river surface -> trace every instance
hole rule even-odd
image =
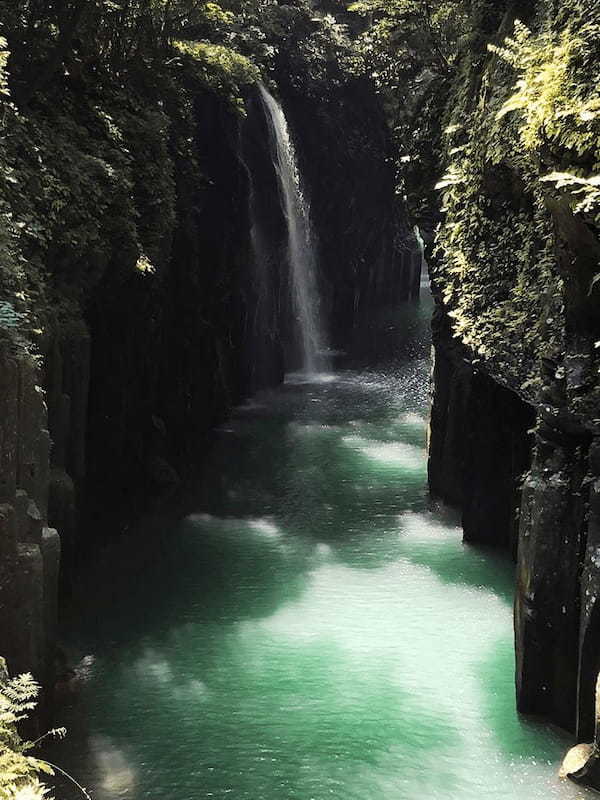
[[[76,776],[98,800],[205,800],[454,800],[579,798],[583,792],[555,777],[569,740],[546,726],[519,719],[514,710],[512,620],[513,565],[502,555],[464,546],[455,517],[432,505],[426,490],[426,420],[428,401],[430,299],[420,303],[406,306],[355,339],[352,357],[342,358],[334,373],[309,380],[293,375],[279,390],[263,393],[244,405],[218,433],[203,481],[190,490],[184,513],[152,518],[116,553],[103,555],[87,577],[67,634],[72,658],[81,659],[81,698],[61,715],[70,730],[67,740],[53,747],[53,757]],[[378,367],[369,366],[374,348],[381,356]],[[56,794],[65,800],[72,796],[62,783]]]

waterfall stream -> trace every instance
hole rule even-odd
[[[421,231],[418,225],[415,225],[413,229],[417,245],[417,263],[416,268],[418,280],[414,281],[411,281],[411,286],[418,286],[420,290],[429,288],[429,282],[428,267],[425,255],[425,243],[423,239]],[[416,296],[418,296],[419,290],[416,290]]]
[[[323,367],[324,338],[319,317],[319,298],[316,275],[316,258],[308,208],[303,192],[296,156],[287,121],[281,106],[262,84],[260,88],[262,102],[269,125],[271,149],[279,186],[282,204],[287,224],[288,238],[288,255],[292,284],[292,294],[302,354],[302,367],[306,373],[316,373]]]

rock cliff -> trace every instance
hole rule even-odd
[[[584,204],[552,176],[559,172],[585,183],[597,158],[597,115],[584,112],[596,79],[588,55],[599,47],[592,29],[598,20],[579,3],[539,2],[518,10],[511,2],[485,16],[487,30],[481,30],[457,79],[446,114],[447,173],[440,186],[444,195],[444,214],[431,267],[438,310],[434,324],[435,359],[429,471],[432,491],[462,508],[466,540],[509,547],[517,559],[515,619],[517,705],[521,711],[545,716],[586,742],[594,738],[596,681],[600,667],[599,646],[598,506],[600,423],[600,315],[597,277],[600,261],[597,209],[590,189]],[[547,65],[560,63],[560,72],[544,73]],[[486,54],[485,41],[497,45]],[[526,24],[514,19],[524,13]]]

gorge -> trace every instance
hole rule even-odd
[[[0,14],[0,588],[0,651],[11,675],[30,671],[43,687],[35,726],[66,724],[69,736],[33,753],[67,770],[96,798],[377,798],[582,797],[599,786],[596,685],[600,667],[598,525],[600,391],[598,74],[600,10],[588,3],[393,0],[194,3],[189,0],[8,2]],[[42,796],[37,763],[26,761],[12,717],[0,725],[0,797]],[[81,789],[60,774],[44,780],[57,798],[81,797]],[[2,671],[0,696],[12,715],[16,684]]]

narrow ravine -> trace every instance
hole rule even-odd
[[[462,546],[459,526],[448,512],[432,509],[426,486],[426,421],[428,401],[430,299],[426,298],[380,319],[380,327],[357,335],[353,355],[341,358],[337,371],[310,382],[292,375],[281,389],[256,396],[220,432],[199,490],[191,490],[184,519],[152,519],[130,545],[107,557],[85,578],[68,636],[72,656],[82,660],[80,699],[62,714],[72,733],[60,746],[62,761],[98,799],[194,800],[229,797],[235,800],[391,800],[512,798],[522,800],[582,797],[582,789],[557,781],[556,772],[568,740],[543,725],[519,719],[514,709],[512,623],[513,565],[501,555]],[[374,349],[382,356],[378,368],[367,367]]]

